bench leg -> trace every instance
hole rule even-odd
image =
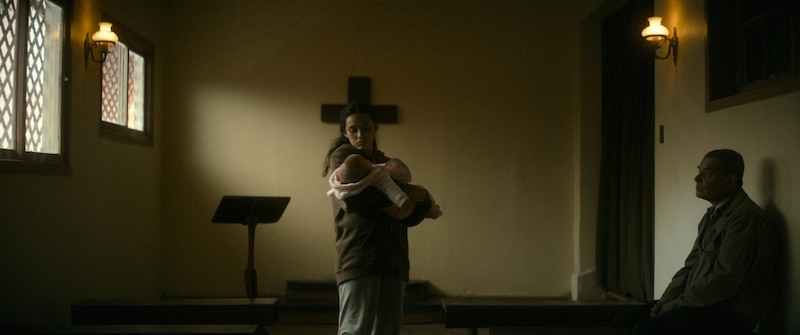
[[[478,335],[478,328],[471,328],[470,331],[470,335]]]

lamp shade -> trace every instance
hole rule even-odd
[[[97,42],[115,43],[118,41],[118,37],[111,29],[113,23],[107,22],[100,22],[99,27],[100,29],[92,35],[92,41]]]
[[[661,24],[662,17],[654,17],[656,16],[648,18],[649,26],[642,30],[641,34],[646,40],[651,41],[659,41],[667,38],[669,31],[666,27]]]

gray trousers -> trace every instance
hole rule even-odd
[[[377,275],[350,280],[338,285],[339,301],[339,335],[398,335],[402,324],[403,314],[403,300],[406,284],[405,280],[397,277]]]

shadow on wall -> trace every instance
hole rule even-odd
[[[778,334],[782,334],[786,332],[790,304],[787,298],[791,297],[790,280],[791,275],[789,266],[790,253],[788,231],[786,220],[782,213],[777,207],[773,199],[775,182],[775,169],[774,162],[769,159],[765,159],[762,165],[763,176],[762,176],[761,185],[765,201],[763,208],[767,216],[767,219],[775,225],[779,240],[778,269],[778,304],[772,320],[769,321],[769,327]]]

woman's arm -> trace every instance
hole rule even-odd
[[[413,213],[408,217],[406,219],[402,220],[408,227],[412,227],[417,225],[426,218],[429,211],[433,203],[429,192],[425,191],[426,193],[425,199],[421,202],[417,202]]]

